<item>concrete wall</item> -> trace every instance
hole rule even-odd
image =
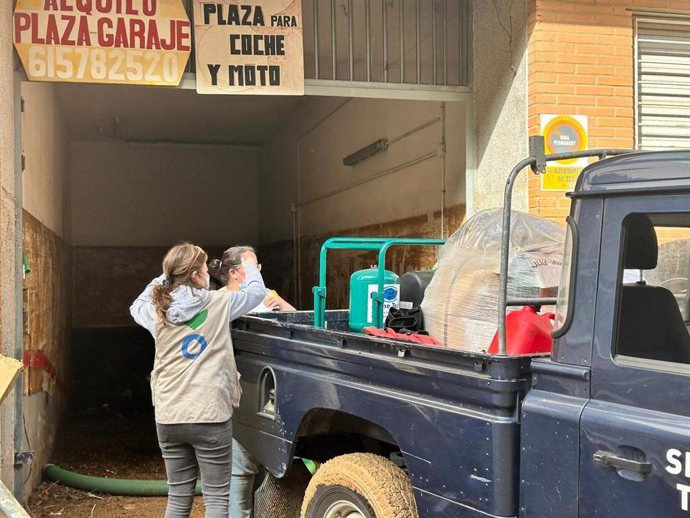
[[[305,98],[299,110],[303,116],[286,121],[285,127],[263,146],[259,161],[260,172],[259,179],[259,190],[261,198],[261,209],[258,213],[259,243],[272,243],[292,238],[296,215],[291,210],[291,204],[296,204],[298,200],[299,170],[299,155],[298,140],[300,136],[349,101],[344,99],[329,97],[320,97],[316,98]]]
[[[470,181],[473,198],[470,205],[473,213],[483,209],[502,206],[504,181],[513,166],[528,155],[527,104],[526,2],[509,0],[474,1],[474,79],[473,83],[476,169]],[[527,175],[523,173],[515,186],[514,209],[528,210],[527,185]]]
[[[303,116],[290,121],[262,150],[261,159],[259,229],[262,256],[270,259],[271,271],[279,270],[282,275],[268,274],[269,283],[278,290],[289,288],[288,298],[306,308],[311,305],[309,294],[312,283],[312,272],[318,270],[316,259],[321,241],[333,235],[357,235],[438,237],[455,229],[460,220],[450,212],[464,214],[465,190],[465,108],[463,104],[420,101],[319,98],[306,98],[300,112]],[[350,167],[343,165],[343,158],[381,138],[391,141],[388,149]],[[408,263],[408,269],[420,268],[432,256],[419,256],[420,261]],[[331,291],[337,301],[343,300],[346,293]],[[295,251],[292,240],[299,235],[299,254]],[[449,143],[444,157],[443,139]]]
[[[266,285],[274,289],[300,309],[311,309],[313,305],[312,287],[318,284],[319,264],[319,254],[322,243],[333,234],[323,234],[303,237],[300,241],[299,273],[296,284],[292,263],[293,243],[287,241],[261,246],[259,252],[262,263],[268,267],[262,270]],[[347,308],[349,293],[349,278],[351,273],[378,263],[377,254],[370,252],[357,252],[338,251],[329,253],[328,259],[327,278],[328,295],[327,308]],[[441,220],[440,210],[435,212],[384,223],[355,228],[343,228],[336,234],[344,236],[375,237],[387,236],[399,237],[437,238]],[[434,246],[415,247],[393,247],[388,251],[386,264],[388,269],[401,275],[406,272],[431,269],[437,260],[439,248]],[[449,208],[443,213],[448,228],[458,228],[465,215],[465,205],[461,204]]]
[[[296,121],[275,137],[262,153],[261,182],[260,242],[265,243],[292,238],[290,203],[296,203],[299,207],[302,236],[318,234],[398,220],[440,209],[444,174],[442,107],[441,102],[361,99],[338,101],[334,99],[308,98],[302,110],[306,114],[318,114],[322,116],[306,116]],[[445,206],[464,203],[464,185],[465,155],[463,146],[448,146],[445,161]],[[445,103],[445,125],[446,141],[464,143],[464,111],[461,103]],[[342,158],[381,138],[392,141],[388,149],[350,167],[343,165]]]
[[[22,199],[24,209],[34,216],[39,222],[65,241],[70,242],[70,213],[71,207],[69,197],[69,142],[66,129],[53,84],[24,82],[21,89],[25,112],[22,121],[22,140],[26,167],[22,175]]]
[[[168,247],[184,239],[203,245],[215,258],[231,243],[257,243],[258,149],[217,146],[172,146],[138,145],[116,142],[76,141],[71,145],[71,185],[74,279],[72,326],[79,329],[134,325],[128,310],[131,303],[151,278],[160,273],[162,260]]]
[[[1,2],[0,7],[0,341],[0,353],[7,356],[14,357],[21,354],[21,349],[17,350],[15,336],[16,302],[16,276],[17,266],[15,257],[16,219],[16,212],[14,109],[14,65],[12,35],[12,2]],[[14,486],[14,475],[13,460],[15,448],[14,433],[16,419],[15,410],[16,389],[11,391],[0,405],[0,480],[12,490]]]
[[[163,257],[167,251],[168,247],[127,247],[81,246],[72,248],[73,273],[72,328],[76,330],[133,326],[135,324],[129,313],[129,306],[153,277],[161,274]],[[219,258],[227,244],[222,247],[209,247],[199,242],[211,258]]]
[[[24,329],[23,342],[25,365],[23,424],[25,431],[23,448],[34,451],[32,466],[25,466],[21,471],[22,480],[26,480],[23,492],[27,496],[41,480],[40,467],[49,461],[60,416],[63,410],[67,388],[64,380],[68,379],[69,338],[71,303],[71,267],[69,203],[69,145],[63,116],[54,91],[54,85],[41,83],[22,83],[21,92],[24,103],[24,112],[22,116],[22,145],[26,167],[22,174],[23,222],[23,250],[31,269],[23,283]]]
[[[449,146],[445,159],[445,183],[444,187],[444,161],[441,150],[443,134],[442,107],[440,102],[405,101],[353,99],[298,142],[300,157],[299,181],[302,235],[306,236],[394,221],[439,210],[441,206],[442,192],[445,188],[446,206],[455,205],[464,201],[464,150]],[[350,167],[343,165],[343,158],[380,138],[394,140],[385,151]],[[464,121],[462,106],[456,103],[446,105],[447,118],[453,121],[451,128],[458,131],[457,120]],[[452,132],[447,138],[453,140],[461,140]]]
[[[32,450],[34,454],[31,466],[23,467],[21,480],[26,480],[23,492],[27,496],[41,481],[41,467],[50,461],[56,432],[70,388],[69,382],[71,378],[68,368],[71,351],[70,337],[71,287],[71,250],[67,244],[28,212],[24,210],[23,221],[23,249],[29,259],[31,270],[24,282],[24,329],[23,340],[25,368],[24,424],[25,422],[24,448]]]
[[[193,240],[200,243],[224,245],[230,242],[256,242],[257,235],[257,149],[215,146],[171,146],[137,145],[114,142],[81,142],[72,142],[71,153],[72,184],[71,189],[73,245],[79,246],[169,246],[182,239]]]

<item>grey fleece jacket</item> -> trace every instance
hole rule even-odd
[[[249,312],[262,302],[266,291],[262,277],[255,265],[246,265],[245,269],[246,273],[246,287],[239,291],[227,291],[230,299],[228,320],[229,322]],[[172,293],[173,300],[166,313],[166,318],[170,323],[178,325],[189,321],[205,307],[209,299],[209,290],[193,288],[186,286],[181,286]],[[148,330],[156,338],[156,313],[152,298],[152,293],[155,286],[163,283],[165,276],[161,275],[151,281],[130,307],[130,312],[135,322]]]

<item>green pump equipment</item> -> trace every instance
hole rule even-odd
[[[378,266],[356,272],[351,276],[350,314],[349,325],[351,330],[360,330],[368,325],[383,328],[388,311],[393,304],[399,304],[400,280],[396,274],[383,268],[386,262],[386,253],[390,247],[411,245],[422,246],[442,246],[446,241],[441,239],[335,237],[325,241],[321,247],[319,269],[319,285],[313,287],[314,299],[314,327],[326,328],[326,295],[327,291],[326,280],[326,260],[328,250],[360,250],[378,252]]]
[[[374,320],[374,311],[372,295],[378,291],[379,271],[377,267],[355,271],[350,278],[349,325],[350,331],[361,332],[364,327],[375,325]],[[391,307],[398,307],[400,300],[400,280],[397,274],[388,270],[384,270],[383,305],[383,318],[384,323]]]

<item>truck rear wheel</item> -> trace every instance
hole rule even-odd
[[[302,506],[301,518],[417,518],[417,511],[411,482],[405,473],[389,460],[374,454],[356,453],[337,457],[323,464],[312,478],[307,488]]]

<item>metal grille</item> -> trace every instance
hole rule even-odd
[[[302,0],[305,79],[448,86],[469,86],[471,81],[472,59],[472,0]],[[194,53],[194,48],[185,72],[195,73]],[[193,0],[184,0],[189,17],[193,20]]]
[[[469,86],[471,66],[472,20],[471,0],[303,0],[305,75],[308,79],[410,84]]]
[[[635,79],[637,130],[637,145],[639,149],[647,149],[690,148],[690,20],[678,19],[637,18],[636,23],[636,75]]]

